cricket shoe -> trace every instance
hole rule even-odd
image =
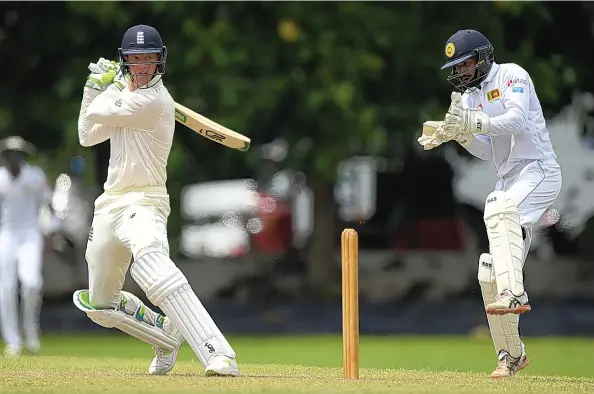
[[[239,376],[239,371],[237,363],[234,359],[227,356],[221,355],[214,355],[210,360],[207,367],[205,368],[205,372],[206,376]]]
[[[518,358],[512,357],[509,353],[502,349],[499,354],[499,361],[497,366],[495,370],[491,373],[491,378],[496,379],[502,379],[516,376],[516,373],[523,369],[529,365],[529,359],[527,355],[523,354]]]
[[[156,355],[149,366],[149,374],[154,375],[164,375],[171,371],[174,367],[178,356],[179,351],[184,342],[184,338],[178,330],[174,328],[168,318],[160,316],[163,318],[163,330],[179,340],[180,346],[170,351],[161,348],[153,347]]]
[[[164,375],[171,371],[175,365],[180,348],[179,347],[171,351],[169,351],[159,348],[154,347],[155,352],[155,356],[151,363],[149,367],[149,374],[154,375]]]
[[[520,296],[516,296],[510,290],[506,290],[497,296],[495,301],[489,304],[485,308],[487,316],[488,315],[522,314],[531,310],[531,307],[528,303],[528,297],[525,292]]]
[[[21,348],[15,346],[7,345],[4,349],[4,355],[7,357],[19,357],[21,354]]]
[[[38,338],[34,338],[34,339],[29,340],[26,346],[26,350],[28,354],[33,355],[38,355],[40,352],[41,345],[39,340]]]

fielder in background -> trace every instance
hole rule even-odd
[[[513,63],[497,64],[494,60],[494,48],[484,35],[474,30],[460,30],[448,39],[445,46],[446,63],[441,69],[452,69],[448,79],[460,93],[452,93],[452,101],[444,120],[439,122],[431,121],[425,123],[423,135],[418,140],[428,150],[454,139],[473,155],[483,160],[493,159],[499,180],[485,201],[484,218],[490,245],[489,252],[480,256],[478,276],[492,337],[499,362],[491,377],[496,378],[510,377],[527,366],[529,361],[519,334],[519,315],[531,309],[524,286],[523,273],[524,263],[530,247],[532,228],[555,201],[561,189],[562,178],[533,82],[527,71]]]
[[[104,193],[95,200],[95,210],[86,250],[89,278],[89,289],[76,291],[73,295],[74,304],[87,314],[90,319],[104,327],[117,328],[155,347],[155,357],[149,367],[149,374],[165,374],[173,368],[181,345],[186,340],[204,367],[207,375],[226,375],[237,376],[239,372],[234,351],[191,288],[186,277],[170,258],[166,225],[170,211],[169,198],[166,188],[166,168],[175,129],[174,102],[162,80],[165,70],[167,51],[157,30],[151,26],[139,25],[125,31],[119,51],[121,64],[101,59],[96,63],[104,72],[100,74],[90,74],[85,85],[78,124],[80,145],[88,147],[110,140],[111,153]],[[138,297],[122,290],[128,267],[133,278],[151,302],[162,310],[167,316],[159,315],[144,305]]]
[[[41,168],[27,163],[26,158],[35,151],[33,146],[20,137],[14,136],[0,141],[0,155],[3,165],[0,169],[0,318],[3,338],[6,345],[4,351],[6,356],[19,356],[23,349],[19,326],[18,297],[17,290],[20,282],[21,290],[22,321],[26,348],[29,352],[38,353],[40,347],[39,332],[39,317],[42,300],[42,270],[44,243],[44,236],[38,222],[41,207],[51,202],[51,194],[45,174]]]

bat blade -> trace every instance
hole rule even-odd
[[[223,126],[207,118],[176,102],[175,105],[175,117],[176,121],[186,126],[202,136],[227,147],[241,151],[247,151],[250,146],[251,140],[247,137]]]

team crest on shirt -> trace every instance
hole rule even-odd
[[[497,88],[486,93],[486,97],[488,102],[491,102],[497,99],[501,98],[501,94],[499,89]]]

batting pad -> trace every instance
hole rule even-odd
[[[488,324],[497,356],[501,350],[507,351],[511,356],[516,358],[522,356],[522,344],[519,334],[519,315],[513,314],[508,314],[504,315],[487,315]],[[478,279],[485,307],[494,301],[498,293],[495,277],[492,265],[492,258],[490,254],[484,253],[479,257]]]
[[[149,252],[138,257],[130,269],[131,275],[136,282],[146,293],[149,300],[160,308],[184,337],[193,350],[203,366],[207,366],[212,356],[217,355],[224,355],[235,359],[236,354],[190,286],[185,276],[168,256],[159,252]]]
[[[176,338],[167,334],[162,328],[151,325],[143,321],[143,315],[137,312],[133,315],[129,315],[123,311],[116,309],[95,309],[89,301],[88,294],[88,290],[78,290],[73,295],[73,301],[76,307],[86,313],[90,319],[99,325],[106,328],[116,328],[155,347],[170,351],[180,347],[182,343]]]
[[[495,191],[488,195],[485,207],[484,218],[490,245],[490,252],[492,257],[498,292],[509,290],[515,295],[520,297],[524,292],[523,280],[524,242],[517,205],[502,191]]]

